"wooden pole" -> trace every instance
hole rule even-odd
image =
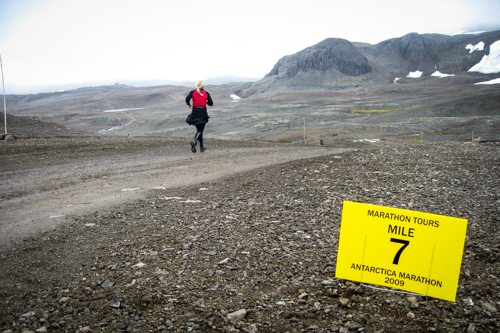
[[[305,116],[304,118],[304,144],[306,141],[306,129],[305,120]]]
[[[4,83],[3,66],[1,59],[1,55],[0,57],[0,65],[2,76],[3,97],[4,111],[4,118],[5,136],[8,132],[7,131],[7,121],[6,104],[5,90]]]

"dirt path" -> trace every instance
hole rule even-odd
[[[216,180],[226,176],[261,167],[270,166],[288,161],[335,153],[345,150],[340,148],[294,146],[284,145],[256,145],[238,146],[233,143],[216,142],[214,146],[205,153],[191,154],[185,140],[165,140],[158,139],[146,142],[141,140],[117,138],[104,140],[95,140],[90,144],[84,139],[78,142],[54,139],[42,142],[38,141],[10,144],[10,149],[2,149],[2,168],[0,175],[1,208],[0,213],[0,250],[29,237],[35,236],[60,224],[71,222],[75,216],[83,215],[98,210],[103,210],[144,197],[148,192],[157,188],[165,189],[200,184]]]

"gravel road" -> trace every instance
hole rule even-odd
[[[205,153],[192,154],[187,139],[109,137],[111,136],[86,137],[21,139],[2,146],[2,165],[0,189],[1,197],[0,249],[13,243],[51,229],[74,216],[105,209],[144,197],[150,190],[181,187],[213,181],[222,177],[266,166],[348,150],[337,148],[248,143],[242,142],[234,143],[212,139],[211,146]]]

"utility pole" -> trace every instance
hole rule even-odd
[[[0,56],[0,65],[2,77],[3,95],[4,113],[4,119],[5,131],[5,135],[7,135],[7,122],[6,103],[5,90],[4,83],[3,66],[1,58],[1,54]]]
[[[304,144],[306,141],[306,129],[305,120],[305,116],[304,118]]]

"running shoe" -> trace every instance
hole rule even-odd
[[[191,151],[194,153],[196,153],[196,150],[197,140],[195,139],[190,142],[191,146]]]
[[[200,152],[204,152],[206,150],[206,146],[205,145],[201,145],[203,146],[200,146]]]

